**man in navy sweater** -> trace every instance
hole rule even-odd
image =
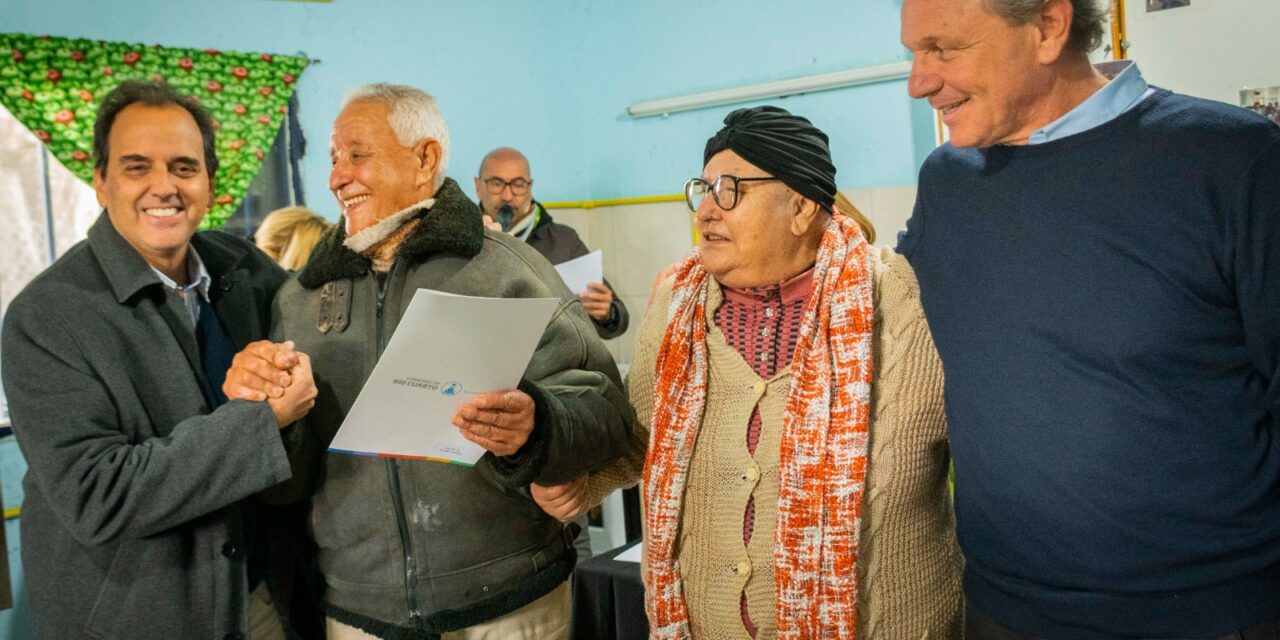
[[[941,111],[952,140],[932,154],[921,170],[916,208],[899,248],[917,270],[924,308],[945,366],[947,407],[955,465],[958,533],[965,556],[968,639],[1213,638],[1280,639],[1280,127],[1242,109],[1150,88],[1130,62],[1091,66],[1087,55],[1101,40],[1107,6],[1100,0],[903,0],[902,41],[915,55],[908,91]]]

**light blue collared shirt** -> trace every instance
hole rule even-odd
[[[1119,60],[1099,64],[1094,67],[1110,80],[1106,85],[1060,118],[1031,134],[1028,141],[1029,146],[1059,139],[1091,129],[1106,123],[1135,107],[1144,99],[1156,91],[1144,79],[1136,64],[1131,60]]]
[[[194,248],[189,245],[187,254],[186,265],[189,284],[184,286],[178,284],[153,266],[151,268],[168,291],[180,296],[183,300],[191,317],[193,327],[198,323],[200,308],[200,298],[209,303],[208,289],[211,283],[211,277],[203,262]],[[194,291],[198,296],[190,295]]]

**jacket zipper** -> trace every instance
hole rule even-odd
[[[383,460],[386,467],[389,488],[394,508],[403,554],[405,573],[405,592],[410,618],[415,622],[422,619],[423,614],[419,606],[416,587],[416,565],[407,522],[404,511],[403,500],[399,476],[398,461],[392,458]],[[376,322],[378,359],[380,359],[384,348],[384,328],[383,324],[385,296],[389,278],[395,270],[395,263],[387,275],[375,276],[377,284]]]

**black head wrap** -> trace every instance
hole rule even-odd
[[[813,125],[809,120],[772,105],[734,110],[725,119],[723,128],[707,142],[704,153],[704,165],[716,154],[727,149],[733,151],[752,164],[780,180],[798,193],[813,200],[828,210],[832,208],[836,193],[835,176],[836,170],[831,160],[827,135]]]

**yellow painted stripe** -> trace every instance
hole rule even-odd
[[[682,193],[662,195],[611,199],[580,201],[567,201],[545,202],[541,204],[547,209],[591,209],[601,207],[620,206],[638,204],[647,204],[684,201],[685,197]],[[691,219],[692,245],[697,246],[700,240],[696,225],[692,224],[692,216]]]
[[[667,195],[645,196],[625,198],[596,200],[544,202],[543,206],[548,209],[591,209],[600,207],[619,206],[637,204],[645,204],[684,201],[684,194],[669,194]]]
[[[20,507],[15,506],[11,508],[3,510],[4,520],[8,520],[16,518],[20,516]]]
[[[547,209],[590,209],[602,207],[684,201],[685,197],[682,193],[662,195],[611,199],[580,201],[568,201],[546,202],[541,204]],[[693,245],[698,245],[700,240],[696,225],[691,224]]]

